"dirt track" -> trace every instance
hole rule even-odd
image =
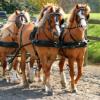
[[[53,64],[53,69],[51,70],[53,70],[51,74],[51,84],[53,88],[54,93],[53,96],[46,96],[46,94],[42,91],[41,90],[41,83],[36,83],[36,82],[30,85],[32,86],[28,89],[22,89],[21,90],[20,85],[18,85],[7,83],[6,83],[5,79],[4,81],[0,81],[0,100],[100,100],[100,66],[96,66],[90,65],[86,67],[84,67],[84,69],[83,76],[79,82],[77,87],[78,89],[78,93],[76,94],[69,93],[66,91],[62,89],[61,90],[60,79],[59,72],[58,68],[54,65]],[[67,69],[66,74],[68,82],[69,84],[69,74]]]

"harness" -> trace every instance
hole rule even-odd
[[[58,42],[56,42],[49,40],[42,40],[34,39],[38,29],[38,27],[35,27],[33,31],[32,33],[31,31],[30,39],[33,45],[43,47],[48,47],[61,48],[75,48],[86,47],[87,45],[87,41],[89,41],[85,39],[80,41],[76,41],[73,36],[72,36],[70,32],[70,28],[69,28],[68,28],[71,39],[72,37],[73,42],[65,42],[63,41],[64,37],[62,37],[62,36],[64,32],[64,30],[65,28],[62,29],[62,32]],[[72,29],[77,28],[79,27],[73,27],[75,28],[71,28]]]
[[[45,47],[52,47],[61,49],[66,48],[75,48],[86,47],[87,45],[87,40],[76,41],[72,35],[70,33],[70,29],[72,29],[77,28],[82,26],[76,26],[78,27],[68,28],[67,26],[67,28],[69,31],[70,37],[73,38],[71,39],[75,41],[71,42],[67,42],[63,41],[64,37],[62,37],[65,29],[67,29],[65,27],[61,27],[61,36],[59,37],[59,41],[56,42],[51,40],[48,36],[46,32],[43,30],[45,35],[46,36],[48,40],[43,40],[35,39],[35,35],[37,34],[38,27],[34,27],[34,30],[31,32],[30,37],[31,43],[30,43],[23,45],[22,46],[21,40],[22,42],[21,38],[22,40],[22,33],[21,31],[20,42],[20,47],[17,51],[14,57],[16,57],[16,56],[22,47],[26,46],[30,44],[32,44],[36,46]],[[52,32],[52,29],[51,24],[48,16],[48,22],[50,26],[49,25],[50,29],[49,31]],[[10,62],[12,62],[14,58],[9,61]],[[42,28],[44,29],[44,25]]]

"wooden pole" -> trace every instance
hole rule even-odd
[[[84,61],[84,66],[87,66],[88,62],[88,44],[87,47],[85,54]],[[86,36],[87,39],[87,29],[85,32]]]

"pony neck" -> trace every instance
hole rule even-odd
[[[6,27],[3,27],[0,33],[1,34],[1,38],[0,39],[2,39],[8,36],[16,36],[18,32],[18,30],[19,30],[15,24],[12,24]]]
[[[74,28],[79,26],[78,25],[76,21],[75,20],[71,21],[71,19],[68,23],[68,27],[70,28]]]
[[[65,41],[70,41],[70,40],[74,41],[73,40],[71,37],[72,36],[74,39],[74,40],[78,41],[84,40],[85,38],[85,29],[77,25],[77,24],[75,20],[73,22],[69,22],[68,27],[70,29],[67,29],[71,31],[67,31],[70,33],[66,35],[66,37]],[[71,36],[70,35],[71,33]],[[70,36],[67,36],[68,35]],[[71,38],[68,38],[69,37]]]
[[[52,36],[53,37],[51,32],[49,31],[49,27],[47,22],[45,22],[40,28],[39,26],[39,29],[38,33],[39,31],[38,35],[38,39],[41,40],[52,40]]]

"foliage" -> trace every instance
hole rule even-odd
[[[48,3],[56,3],[59,1],[57,0],[41,0],[43,1],[39,0],[1,0],[0,3],[0,10],[5,10],[8,12],[6,13],[11,13],[17,8],[23,10],[24,8],[28,8],[31,12],[35,12],[33,11],[38,12],[43,6],[44,5]]]
[[[64,10],[64,11],[69,12],[70,9],[71,11],[72,7],[77,3],[75,2],[80,3],[86,3],[87,2],[90,6],[92,10],[92,12],[100,12],[100,0],[0,0],[0,10],[6,10],[8,14],[9,13],[13,12],[16,8],[16,7],[20,9],[26,8],[30,8],[28,9],[32,11],[38,12],[43,6],[44,5],[48,3],[55,3],[62,7]]]

